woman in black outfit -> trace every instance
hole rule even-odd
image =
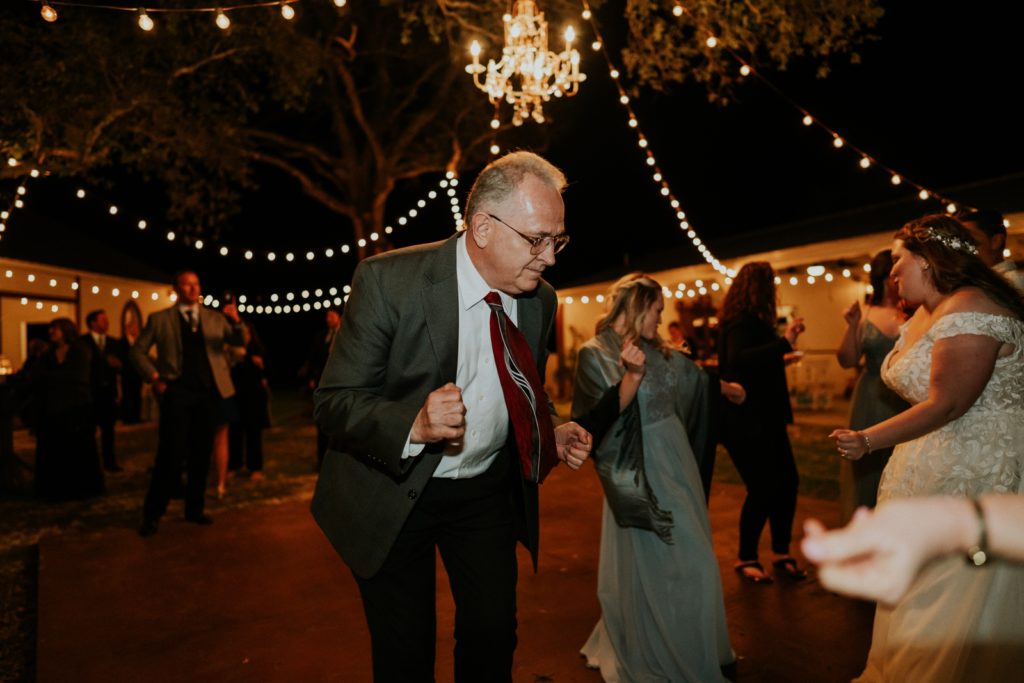
[[[807,576],[789,553],[799,480],[786,426],[793,421],[785,371],[786,357],[805,327],[801,318],[792,318],[781,338],[776,331],[776,300],[775,273],[769,263],[748,263],[741,269],[726,296],[721,315],[719,350],[719,369],[723,380],[740,383],[746,390],[746,401],[740,405],[729,403],[724,406],[724,426],[721,439],[746,485],[747,495],[741,514],[739,560],[734,569],[744,578],[756,583],[767,583],[773,581],[758,560],[758,546],[765,523],[769,522],[772,542],[774,574],[797,581]]]
[[[31,425],[37,437],[35,477],[36,495],[47,500],[58,501],[94,496],[103,493],[104,480],[95,438],[95,428],[91,418],[90,352],[84,343],[79,342],[75,323],[66,318],[57,318],[51,322],[49,329],[51,347],[32,367]]]

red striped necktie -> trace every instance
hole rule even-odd
[[[499,295],[492,291],[483,298],[493,311],[490,320],[491,343],[498,373],[515,438],[524,478],[539,484],[557,463],[557,452],[552,421],[547,396],[525,337],[506,315]]]

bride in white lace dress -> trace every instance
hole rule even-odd
[[[881,367],[882,380],[911,403],[911,409],[862,431],[838,430],[833,433],[841,456],[856,459],[873,449],[896,446],[880,482],[879,503],[898,497],[937,495],[976,497],[987,492],[1021,492],[1024,438],[1024,300],[979,260],[972,238],[959,222],[947,216],[929,216],[907,224],[895,237],[893,277],[903,299],[920,307],[902,328],[899,339]],[[1018,681],[1024,671],[1024,566],[994,562],[979,568],[969,567],[962,557],[934,561],[920,574],[903,600],[893,607],[878,606],[867,665],[858,681]]]

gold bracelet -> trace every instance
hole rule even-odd
[[[987,526],[985,518],[984,510],[978,498],[972,498],[971,501],[973,503],[977,518],[979,531],[977,543],[969,548],[967,552],[966,560],[969,565],[975,567],[979,567],[985,564],[988,559],[988,549]]]

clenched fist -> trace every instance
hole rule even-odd
[[[457,439],[463,436],[465,429],[465,416],[466,410],[462,400],[461,389],[453,383],[448,383],[430,393],[416,417],[410,435],[410,443],[433,443],[448,439]]]

